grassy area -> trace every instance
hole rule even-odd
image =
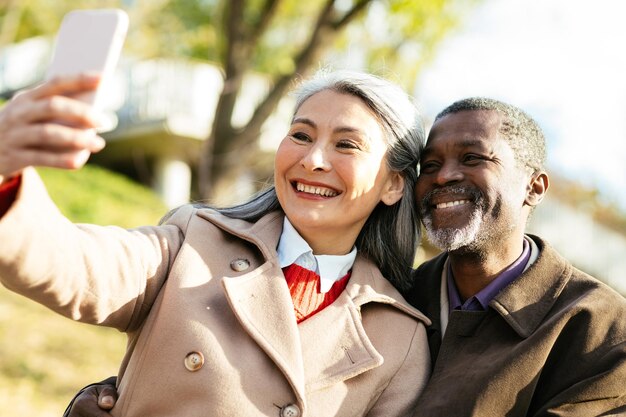
[[[72,322],[31,301],[12,293],[0,286],[0,315],[3,319],[0,328],[0,417],[18,416],[59,417],[70,399],[78,389],[89,383],[115,374],[125,349],[126,337],[114,330]],[[120,176],[99,168],[88,166],[80,171],[72,172],[53,170],[40,170],[52,197],[66,215],[76,222],[89,222],[101,224],[115,224],[127,227],[156,223],[166,210],[164,206],[152,192]]]

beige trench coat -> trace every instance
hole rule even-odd
[[[308,416],[408,416],[428,378],[430,363],[425,329],[428,319],[404,301],[373,264],[358,256],[347,288],[331,306],[297,326],[289,293],[277,260],[276,247],[282,228],[282,213],[271,213],[254,224],[226,218],[211,210],[186,206],[178,210],[165,225],[128,231],[115,227],[73,225],[58,212],[33,169],[24,173],[19,198],[0,222],[0,279],[5,286],[75,320],[114,327],[129,334],[128,350],[119,372],[119,400],[112,414],[116,416]]]

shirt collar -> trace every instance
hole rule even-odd
[[[461,301],[461,297],[455,284],[450,262],[447,267],[447,287],[449,303],[449,312],[455,309],[468,310],[487,310],[489,303],[501,290],[520,276],[524,270],[529,261],[531,252],[529,243],[524,238],[523,245],[523,251],[519,258],[508,267],[490,283],[475,295],[464,302]]]
[[[335,282],[347,274],[351,269],[356,257],[357,250],[354,246],[352,251],[345,255],[314,255],[310,246],[299,234],[285,215],[283,223],[283,229],[278,243],[277,250],[278,257],[281,269],[294,263],[313,271],[320,275],[320,288],[322,293],[326,293],[332,286]]]

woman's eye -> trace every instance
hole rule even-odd
[[[356,143],[352,141],[342,140],[337,143],[337,147],[339,148],[346,149],[360,149],[359,145]]]
[[[302,132],[295,132],[290,134],[290,136],[299,141],[310,141],[310,137],[306,134]]]

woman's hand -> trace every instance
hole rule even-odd
[[[19,174],[27,166],[43,166],[70,169],[77,169],[85,164],[91,152],[98,152],[105,146],[104,140],[94,132],[102,117],[91,106],[71,97],[95,90],[100,80],[98,75],[85,74],[77,76],[56,78],[30,90],[19,93],[0,110],[0,184],[7,178]]]

